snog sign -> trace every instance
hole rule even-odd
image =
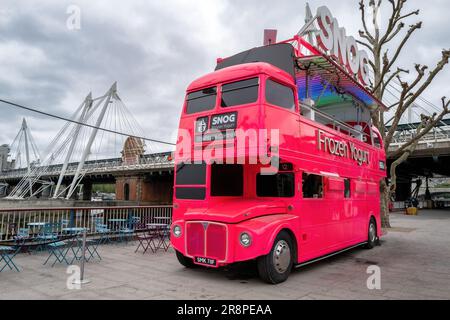
[[[326,52],[330,53],[337,58],[342,65],[346,67],[347,71],[358,76],[359,81],[364,85],[369,84],[369,59],[366,52],[358,49],[357,42],[353,36],[347,36],[345,28],[339,27],[338,21],[332,15],[329,9],[325,6],[322,6],[317,9],[317,21],[319,26],[319,30],[317,36],[317,42],[319,47]]]

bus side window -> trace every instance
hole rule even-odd
[[[303,198],[323,198],[323,177],[319,175],[318,175],[303,173],[302,178],[302,184]]]
[[[344,198],[351,198],[351,188],[350,179],[345,179],[344,182]]]
[[[295,99],[293,90],[289,87],[268,79],[266,83],[266,99],[268,103],[290,110],[295,110]]]

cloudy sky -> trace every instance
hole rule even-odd
[[[146,137],[174,141],[185,90],[190,81],[214,69],[216,57],[224,57],[262,44],[263,28],[276,28],[279,32],[279,39],[288,38],[300,29],[304,22],[305,2],[290,0],[248,0],[244,1],[222,0],[174,0],[156,1],[140,0],[124,1],[44,0],[38,1],[2,0],[0,4],[0,97],[63,116],[70,116],[90,90],[94,96],[100,96],[116,81],[122,99],[143,127]],[[450,12],[450,2],[446,0],[428,0],[425,5],[423,1],[409,0],[407,8],[421,8],[421,15],[407,21],[408,25],[420,19],[424,22],[423,28],[414,36],[400,59],[401,67],[413,69],[413,63],[418,62],[432,66],[437,62],[444,47],[450,48],[450,20],[445,12]],[[0,144],[12,141],[20,125],[22,117],[26,117],[39,147],[43,150],[64,123],[38,116],[0,104]],[[327,5],[349,34],[356,34],[361,27],[357,0],[310,0],[313,13],[319,5]],[[423,96],[439,106],[442,95],[450,96],[450,68],[449,66]],[[80,30],[67,28],[69,5],[79,6],[81,15]]]

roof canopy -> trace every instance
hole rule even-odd
[[[285,71],[294,77],[295,68],[294,59],[294,49],[291,44],[285,43],[281,43],[268,46],[264,46],[251,49],[221,60],[217,64],[215,71],[228,67],[236,65],[254,62],[267,62]]]
[[[297,85],[300,99],[310,98],[314,100],[316,108],[324,107],[329,105],[354,102],[359,102],[372,111],[378,108],[387,109],[382,102],[375,97],[352,77],[339,65],[325,55],[316,55],[312,56],[301,57],[297,59],[298,68],[296,74]]]

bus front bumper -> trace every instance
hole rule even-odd
[[[206,221],[185,221],[179,220],[172,223],[171,236],[171,242],[173,247],[185,256],[192,259],[195,264],[216,268],[233,263],[242,261],[251,260],[267,253],[265,246],[259,246],[258,243],[264,243],[260,237],[261,233],[249,228],[245,223],[237,224],[227,224],[218,222]],[[174,229],[177,225],[181,232],[178,236],[174,234]]]

